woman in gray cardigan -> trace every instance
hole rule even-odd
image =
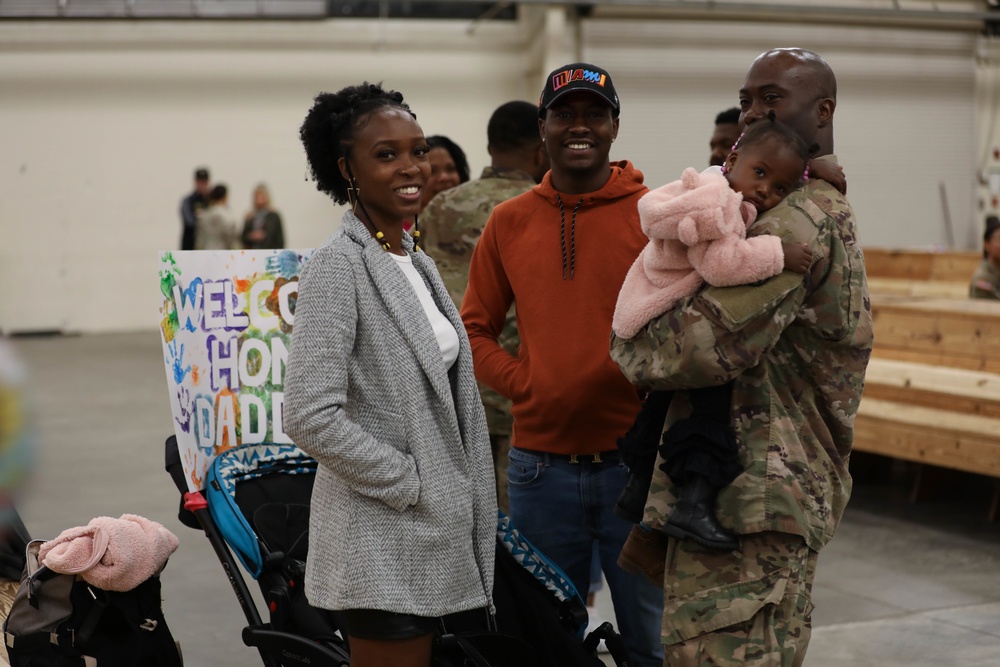
[[[349,637],[353,667],[380,665],[428,667],[437,619],[453,612],[492,607],[496,514],[495,488],[485,416],[473,375],[471,351],[463,325],[433,263],[402,230],[403,220],[414,219],[430,169],[423,133],[400,94],[367,83],[319,95],[299,130],[318,189],[354,209],[344,214],[342,226],[309,260],[302,273],[286,377],[285,429],[298,446],[319,461],[312,502],[305,594],[313,606],[337,611]]]

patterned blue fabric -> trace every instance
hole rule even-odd
[[[236,487],[239,482],[274,474],[315,474],[317,463],[295,446],[263,443],[236,447],[217,456],[208,474],[206,488],[209,511],[221,535],[250,575],[257,580],[263,569],[263,558],[258,538],[236,503],[235,498]]]
[[[498,543],[512,555],[519,564],[527,570],[561,602],[571,601],[575,598],[581,599],[579,593],[567,575],[553,562],[536,549],[512,524],[511,519],[498,509],[497,532]]]

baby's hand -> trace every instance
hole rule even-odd
[[[818,178],[826,181],[835,187],[837,190],[846,195],[847,189],[846,177],[842,167],[834,163],[825,160],[811,159],[808,164],[809,179]]]
[[[799,273],[807,273],[810,269],[812,258],[812,254],[806,243],[800,243],[782,242],[782,247],[784,255],[784,269]]]

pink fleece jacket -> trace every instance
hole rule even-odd
[[[612,323],[613,330],[621,338],[632,338],[650,321],[669,310],[678,299],[695,294],[704,281],[718,287],[753,283],[778,274],[783,270],[784,258],[780,238],[769,235],[746,238],[746,230],[756,217],[756,208],[742,201],[742,195],[732,190],[722,173],[712,168],[699,174],[694,168],[687,168],[680,179],[650,191],[638,201],[640,224],[649,241],[629,270],[619,293]]]

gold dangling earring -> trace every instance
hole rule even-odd
[[[356,187],[356,183],[352,177],[349,182],[348,193],[348,197],[352,204],[352,213],[356,215],[356,211],[360,193],[360,189]]]

